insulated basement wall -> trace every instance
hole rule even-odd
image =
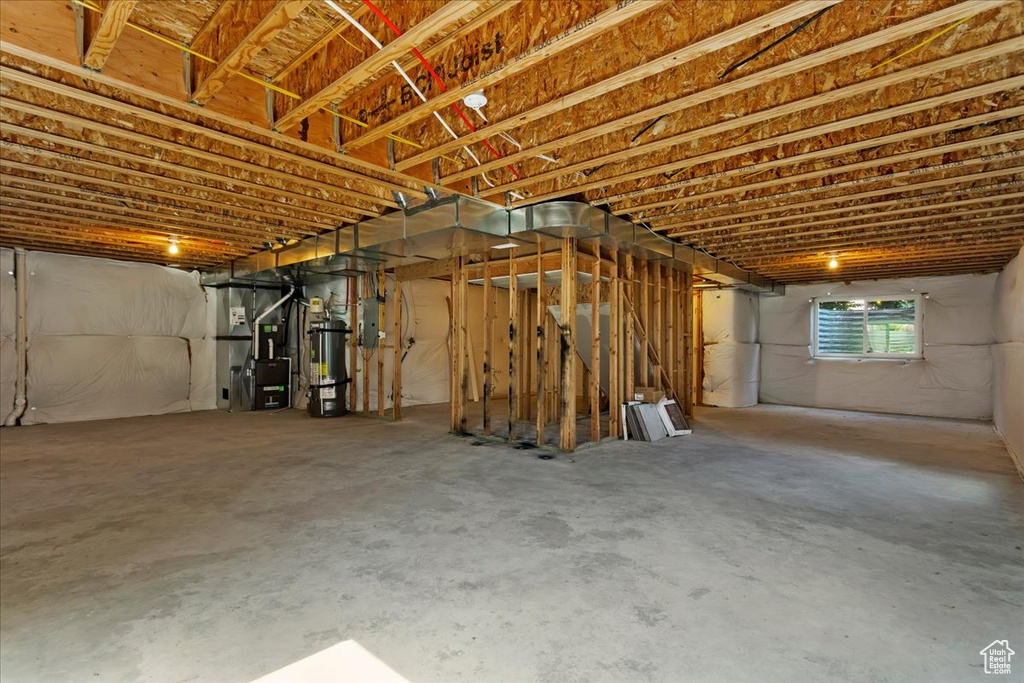
[[[1021,475],[1024,476],[1024,249],[1005,268],[998,276],[995,287],[994,342],[992,347],[993,363],[993,410],[995,427],[1004,439]]]
[[[156,414],[211,408],[214,404],[213,316],[204,291],[192,274],[161,266],[38,252],[27,252],[28,404],[22,424],[62,422]]]
[[[760,347],[758,340],[759,296],[739,290],[705,290],[702,295],[704,361],[703,404],[724,407],[746,407],[756,405],[758,401]]]
[[[996,274],[868,281],[787,287],[785,297],[762,297],[760,322],[761,360],[760,398],[761,402],[829,408],[957,418],[986,419],[992,418],[992,374],[993,316]],[[876,296],[905,295],[927,293],[929,298],[923,300],[923,325],[924,359],[914,360],[813,359],[811,355],[812,298],[822,296]]]
[[[13,409],[15,399],[17,371],[16,340],[16,300],[15,279],[13,275],[14,263],[14,252],[10,249],[0,249],[0,424],[8,416]]]

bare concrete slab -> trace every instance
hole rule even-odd
[[[1024,653],[1024,486],[989,424],[762,406],[747,410],[700,409],[694,435],[651,444],[605,443],[570,456],[540,461],[536,452],[446,435],[447,408],[412,408],[398,425],[354,417],[315,421],[298,412],[234,414],[213,412],[0,430],[2,554],[0,661],[5,682],[126,681],[244,683],[350,639],[409,681],[928,681],[983,679],[980,650],[997,638]]]

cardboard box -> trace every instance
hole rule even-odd
[[[633,400],[640,401],[647,403],[656,403],[665,398],[665,392],[652,387],[635,387]]]

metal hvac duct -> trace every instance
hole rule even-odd
[[[758,293],[784,294],[784,287],[780,284],[705,253],[674,242],[652,231],[582,202],[556,201],[510,210],[478,199],[452,195],[308,238],[288,247],[265,251],[229,262],[202,273],[203,285],[266,279],[279,282],[285,278],[282,268],[300,266],[306,274],[333,276],[375,271],[382,263],[389,267],[474,253],[508,242],[538,243],[568,237],[600,242],[604,246],[648,260],[657,260],[715,282]]]

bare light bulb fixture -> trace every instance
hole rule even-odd
[[[831,269],[835,269],[839,266],[838,261],[835,257],[832,257],[829,261],[827,266]]]
[[[171,241],[168,247],[168,254],[175,255],[179,253],[179,249],[178,245],[176,241]]]
[[[478,110],[487,105],[488,100],[482,89],[468,94],[464,98],[464,102],[470,109]]]

